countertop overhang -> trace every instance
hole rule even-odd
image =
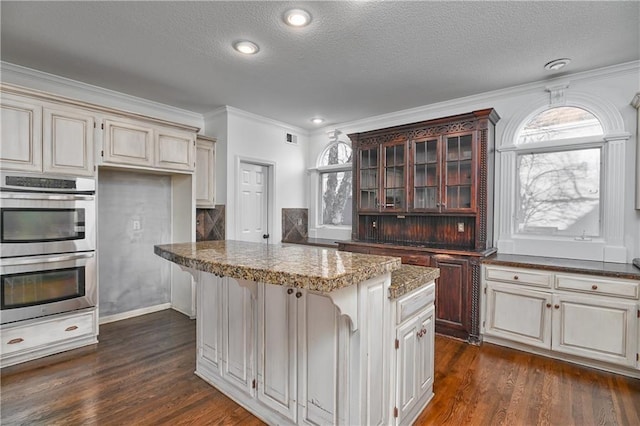
[[[257,243],[227,240],[154,245],[155,254],[180,266],[210,273],[216,275],[272,284],[283,285],[326,293],[356,284],[371,278],[400,269],[402,259],[395,257],[359,254],[327,248]]]

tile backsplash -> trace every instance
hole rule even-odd
[[[196,241],[225,240],[225,205],[216,205],[214,209],[196,209]]]
[[[305,241],[308,237],[308,209],[304,208],[282,208],[282,241],[289,242]]]

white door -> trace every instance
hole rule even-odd
[[[239,208],[240,216],[239,232],[238,239],[243,241],[260,242],[264,241],[268,242],[269,235],[268,224],[268,167],[262,165],[240,162],[240,203]]]

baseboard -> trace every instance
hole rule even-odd
[[[99,318],[99,324],[101,325],[113,322],[135,317],[151,313],[168,309],[172,308],[171,303],[166,303],[143,308],[133,310],[117,314],[110,315]]]

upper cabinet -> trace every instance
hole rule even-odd
[[[42,170],[42,104],[35,101],[8,94],[3,93],[0,101],[1,111],[0,118],[2,143],[0,145],[0,161],[3,170],[16,170],[37,172]]]
[[[43,112],[43,156],[44,164],[43,171],[47,173],[61,173],[69,175],[82,175],[93,176],[95,172],[94,165],[94,131],[95,121],[94,117],[83,110],[55,106],[57,107],[44,107]]]
[[[196,165],[195,157],[196,153],[195,140],[197,128],[150,117],[139,115],[24,88],[0,83],[1,130],[0,163],[1,170],[80,176],[96,176],[96,158],[100,159],[99,165],[187,173],[192,173]]]
[[[214,208],[215,204],[215,145],[216,139],[198,135],[196,142],[196,207],[201,208]]]
[[[42,172],[58,174],[88,176],[94,175],[94,134],[95,118],[90,112],[80,108],[67,107],[17,95],[3,93],[1,104],[2,145],[0,151],[0,163],[3,169],[30,172]]]
[[[394,243],[453,245],[467,249],[483,249],[487,247],[486,232],[490,222],[489,187],[492,183],[492,159],[494,125],[499,118],[493,108],[460,115],[349,135],[354,146],[354,240]],[[428,232],[427,228],[437,229],[437,232]]]
[[[188,131],[182,131],[178,129],[172,129],[137,120],[116,117],[104,119],[104,128],[102,158],[102,163],[106,165],[125,166],[125,167],[136,166],[147,168],[164,169],[179,171],[192,172],[195,167],[195,133]]]

